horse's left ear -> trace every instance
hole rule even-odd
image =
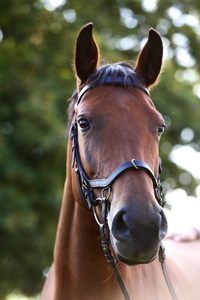
[[[93,25],[92,23],[89,23],[86,25],[81,29],[77,38],[76,44],[75,55],[75,67],[76,73],[82,84],[87,80],[90,75],[94,73],[97,69],[99,57],[99,53],[97,45],[92,35]]]
[[[149,29],[149,36],[147,41],[140,53],[137,62],[135,69],[135,71],[141,75],[145,82],[147,87],[148,87],[155,83],[156,79],[157,79],[161,70],[162,62],[163,50],[163,46],[161,38],[159,33],[153,29]]]

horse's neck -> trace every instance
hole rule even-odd
[[[88,299],[86,300],[104,299],[108,300],[113,299],[123,299],[120,289],[111,269],[105,259],[101,245],[101,240],[98,226],[95,221],[92,213],[89,211],[80,207],[76,202],[73,197],[72,191],[70,187],[70,181],[66,180],[65,189],[57,234],[55,249],[55,294],[54,299],[64,300],[69,299]],[[132,294],[140,298],[139,294],[144,292],[144,282],[147,276],[145,272],[145,266],[128,267],[124,265],[120,265],[123,278]],[[150,277],[153,277],[152,272]]]
[[[55,276],[55,285],[54,300],[79,299],[95,300],[96,299],[121,299],[121,292],[112,271],[105,258],[102,250],[100,234],[98,226],[95,221],[92,213],[86,209],[84,209],[77,204],[73,196],[71,178],[71,160],[68,152],[68,175],[65,184],[62,206],[58,227],[54,254]],[[141,266],[130,268],[124,265],[120,265],[123,277],[130,289],[134,289],[133,294],[137,296],[137,291],[143,290],[142,285],[144,284],[145,268]]]
[[[68,174],[65,184],[63,199],[58,227],[54,254],[55,276],[55,292],[54,299],[58,300],[67,299],[84,299],[84,294],[92,293],[90,298],[88,295],[87,299],[95,299],[94,292],[98,295],[98,288],[100,293],[102,289],[101,285],[105,281],[109,281],[110,271],[102,250],[99,228],[94,219],[92,212],[79,206],[75,200],[72,191],[71,177],[70,175],[71,171],[69,167]]]

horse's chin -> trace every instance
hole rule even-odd
[[[136,246],[137,242],[133,243],[127,243],[127,244],[124,242],[118,241],[111,236],[111,242],[116,258],[121,262],[127,265],[132,266],[142,264],[146,264],[150,263],[156,259],[158,252],[160,242],[161,241],[157,240],[153,243],[151,243],[151,246],[145,247],[143,247],[145,246],[140,244]]]
[[[135,266],[141,264],[146,264],[150,263],[156,259],[157,255],[157,253],[153,258],[146,260],[130,260],[126,258],[125,258],[117,252],[116,255],[117,259],[121,262],[129,266]]]

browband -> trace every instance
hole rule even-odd
[[[114,85],[123,86],[124,84],[124,77],[116,77],[108,76],[106,79],[100,86],[108,85]],[[75,105],[75,109],[78,106],[82,98],[85,94],[86,92],[99,86],[91,85],[93,84],[88,84],[83,88],[79,94],[76,104]],[[134,87],[141,90],[142,91],[149,97],[149,94],[148,89],[136,84],[131,84],[131,87]]]

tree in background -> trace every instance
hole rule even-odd
[[[198,53],[200,41],[199,4],[198,0],[189,0],[184,3],[180,1],[162,1],[104,0],[94,1],[68,0],[55,7],[53,0],[9,0],[0,3],[0,130],[0,209],[1,213],[0,224],[0,298],[3,299],[5,295],[15,288],[30,296],[40,291],[44,281],[43,271],[50,266],[53,256],[53,248],[62,195],[65,173],[67,134],[67,100],[75,88],[75,81],[73,69],[73,52],[75,40],[78,32],[83,25],[91,21],[94,23],[94,35],[100,47],[102,62],[134,61],[147,36],[150,27],[157,29],[163,37],[165,52],[164,70],[159,85],[150,93],[157,108],[165,117],[168,129],[161,140],[160,149],[163,168],[162,180],[166,188],[175,188],[180,187],[186,190],[188,194],[193,194],[198,183],[191,174],[180,168],[170,160],[170,154],[176,144],[183,145],[189,144],[198,152],[200,146],[199,127],[200,70]]]

